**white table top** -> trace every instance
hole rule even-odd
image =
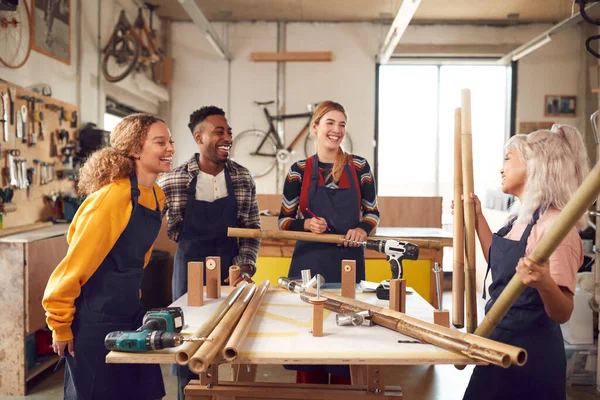
[[[28,243],[49,238],[63,235],[67,234],[70,224],[55,224],[46,228],[43,228],[21,233],[19,233],[3,237],[0,238],[0,242],[5,243]]]
[[[376,325],[371,327],[337,326],[335,322],[335,313],[324,310],[324,337],[313,337],[309,331],[312,326],[312,306],[301,301],[299,295],[275,288],[271,288],[265,297],[246,339],[240,349],[238,358],[233,362],[247,364],[323,364],[326,360],[327,364],[384,365],[474,364],[474,360],[436,347],[429,344],[401,343],[397,341],[413,341],[414,339],[391,330]],[[221,300],[206,299],[202,307],[188,307],[186,294],[171,305],[182,307],[187,327],[183,329],[184,334],[194,332],[217,307]],[[110,352],[106,359],[107,363],[153,363],[168,364],[174,362],[174,355],[177,349],[167,349],[151,353],[138,353]],[[433,323],[433,307],[414,292],[406,297],[407,302],[406,306],[407,314]],[[357,292],[357,300],[384,306],[389,302],[378,300],[375,295]],[[227,294],[223,289],[222,300]]]

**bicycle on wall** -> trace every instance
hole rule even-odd
[[[257,129],[246,130],[234,136],[231,152],[231,158],[250,170],[253,177],[257,178],[266,175],[278,164],[287,164],[291,154],[304,137],[304,153],[307,158],[315,153],[315,147],[313,135],[308,134],[310,129],[310,123],[316,104],[307,104],[308,113],[271,115],[267,107],[275,101],[262,102],[254,101],[256,105],[262,108],[268,124],[268,132]],[[293,139],[291,143],[286,147],[277,133],[274,122],[289,119],[298,119],[306,117],[306,123]],[[342,145],[345,151],[352,152],[352,143],[349,133],[346,132]]]
[[[20,68],[28,59],[31,51],[32,43],[31,17],[27,1],[9,0],[0,0],[0,64],[10,68]]]
[[[149,12],[150,27],[147,25],[143,15],[143,8],[139,6],[137,17],[133,25],[128,21],[124,9],[120,13],[118,21],[103,52],[102,69],[105,79],[110,82],[117,82],[122,80],[130,74],[134,69],[137,71],[148,72],[154,82],[159,82],[160,78],[158,75],[161,70],[160,65],[164,59],[164,55],[156,39],[156,32],[152,27],[152,15],[157,6],[148,3],[144,3]]]

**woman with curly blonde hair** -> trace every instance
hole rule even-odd
[[[53,333],[53,349],[66,360],[64,399],[158,399],[165,395],[161,369],[156,365],[105,364],[105,357],[108,353],[103,341],[109,332],[135,330],[141,325],[143,314],[139,296],[144,267],[149,260],[153,244],[161,227],[161,212],[165,195],[155,182],[159,173],[169,171],[174,150],[169,130],[162,120],[149,114],[135,114],[126,117],[116,126],[110,137],[111,147],[104,148],[91,155],[82,168],[78,188],[80,193],[87,196],[71,223],[68,234],[69,249],[66,256],[57,267],[49,279],[42,303],[46,311],[47,323]]]
[[[528,351],[528,361],[521,367],[476,366],[463,399],[525,399],[564,400],[566,396],[566,358],[560,324],[569,320],[574,307],[573,300],[576,283],[576,274],[583,262],[582,242],[576,228],[571,229],[543,267],[526,258],[557,218],[577,188],[581,185],[589,170],[586,150],[581,135],[575,128],[564,125],[554,125],[551,130],[541,130],[525,135],[517,135],[508,140],[504,167],[501,171],[503,192],[517,197],[519,201],[511,210],[506,226],[493,235],[481,211],[481,204],[475,195],[471,195],[475,202],[476,216],[476,230],[492,276],[492,282],[489,287],[490,298],[484,309],[488,312],[516,272],[521,280],[527,287],[491,334],[491,339],[523,348]],[[584,228],[587,222],[582,219],[578,228]]]

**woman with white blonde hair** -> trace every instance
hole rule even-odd
[[[507,369],[495,366],[476,366],[463,399],[566,399],[566,360],[560,324],[568,321],[572,313],[577,271],[583,262],[583,247],[576,227],[572,229],[550,257],[545,265],[538,265],[526,258],[541,238],[554,222],[568,201],[587,175],[589,169],[586,150],[580,133],[575,128],[564,125],[554,125],[551,130],[540,130],[527,135],[519,134],[507,141],[504,167],[501,171],[503,192],[517,197],[519,201],[511,208],[506,225],[496,233],[492,233],[481,211],[480,200],[472,194],[475,204],[477,234],[488,264],[487,275],[491,270],[492,282],[489,287],[490,298],[485,307],[487,313],[516,272],[527,287],[490,335],[491,339],[524,348],[528,354],[528,360],[523,367],[512,366]],[[583,218],[578,228],[586,227]]]

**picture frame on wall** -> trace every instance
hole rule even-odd
[[[576,117],[576,96],[556,95],[546,95],[545,97],[544,112],[545,117]]]
[[[71,45],[70,41],[71,37],[71,21],[70,17],[71,9],[71,0],[33,0],[32,14],[33,42],[32,49],[55,59],[69,65],[71,64]]]

